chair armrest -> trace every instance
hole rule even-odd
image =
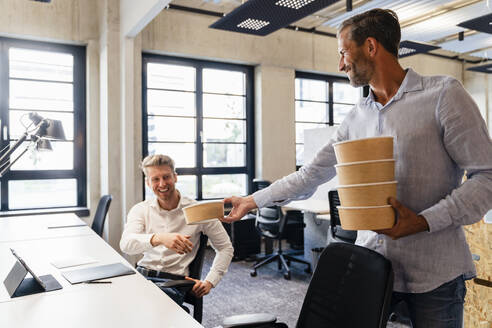
[[[170,281],[162,282],[156,282],[155,284],[159,287],[169,288],[176,287],[190,287],[194,285],[195,283],[194,281],[188,280],[168,280]]]
[[[224,318],[222,325],[225,328],[238,328],[257,327],[262,325],[275,323],[278,319],[276,317],[270,314],[264,313],[257,313],[253,314],[248,314],[236,315]]]

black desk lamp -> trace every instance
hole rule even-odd
[[[66,139],[61,121],[49,119],[41,117],[38,113],[33,112],[28,114],[28,116],[32,123],[26,127],[26,130],[20,138],[14,144],[3,149],[2,151],[6,151],[0,158],[0,177],[2,177],[15,162],[27,152],[32,145],[36,151],[52,150],[51,144],[49,140],[64,140]],[[30,144],[15,158],[11,160],[12,153],[26,140],[30,140]],[[34,128],[29,128],[34,125]]]

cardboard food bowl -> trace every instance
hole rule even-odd
[[[386,205],[384,206],[362,207],[351,207],[337,206],[339,214],[342,228],[346,230],[373,230],[388,229],[393,227],[395,223],[395,212],[391,205]]]
[[[397,186],[397,181],[390,181],[388,182],[383,182],[363,184],[341,185],[337,187],[341,204],[343,206],[377,206],[388,205],[388,198],[392,197],[396,198]]]
[[[368,138],[344,141],[333,144],[338,164],[339,163],[346,163],[364,161],[386,159],[393,159],[393,137],[374,137],[372,138]]]
[[[378,160],[344,163],[335,165],[339,182],[342,185],[370,183],[393,181],[395,178],[395,159],[384,159],[382,160]]]
[[[213,221],[223,217],[224,215],[224,204],[222,200],[217,201],[209,201],[196,203],[185,207],[183,209],[184,214],[186,222],[188,225],[205,223]]]

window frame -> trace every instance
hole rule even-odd
[[[310,102],[317,103],[322,103],[326,104],[328,113],[328,122],[318,122],[319,124],[323,124],[327,126],[332,126],[336,125],[334,121],[334,104],[340,104],[345,105],[345,103],[334,102],[333,95],[333,84],[338,82],[339,83],[349,83],[349,79],[345,77],[323,74],[313,73],[309,72],[295,71],[295,79],[305,79],[323,81],[327,83],[328,89],[327,91],[328,99],[327,101],[317,101],[297,99],[294,95],[294,102],[295,104],[294,109],[296,112],[296,105],[298,101]],[[299,121],[295,120],[295,127],[299,123],[313,123],[315,122]],[[297,145],[301,145],[295,141],[296,151],[296,160],[297,158]],[[296,171],[302,166],[297,165],[297,159],[296,161]],[[354,105],[352,104],[346,104],[349,105]]]
[[[3,127],[9,127],[9,63],[8,52],[10,48],[15,47],[26,49],[64,53],[73,55],[73,99],[74,131],[73,142],[74,148],[73,161],[74,165],[72,170],[30,170],[14,171],[10,170],[0,179],[1,197],[0,211],[5,214],[19,212],[40,212],[45,213],[57,209],[67,209],[74,208],[82,214],[88,214],[87,208],[87,164],[86,141],[86,46],[61,44],[41,41],[34,41],[0,37],[0,118],[2,122],[2,128],[1,144],[2,150],[10,141],[10,131],[8,131],[6,140],[3,139]],[[76,192],[77,202],[76,206],[63,206],[21,209],[9,209],[8,182],[16,180],[41,180],[64,179],[76,179],[77,188]],[[44,110],[32,110],[41,113]],[[34,79],[32,81],[46,81]]]
[[[249,194],[252,189],[252,182],[255,172],[254,96],[254,69],[252,66],[211,61],[163,55],[153,53],[143,52],[142,55],[142,153],[143,157],[148,156],[148,124],[147,101],[147,63],[154,63],[167,64],[193,67],[196,69],[195,90],[195,103],[196,109],[195,116],[196,120],[195,135],[196,166],[188,168],[181,168],[177,164],[176,171],[178,175],[195,175],[197,178],[197,191],[196,189],[197,200],[203,200],[202,194],[202,175],[232,174],[246,174],[247,178],[246,185],[246,193]],[[200,132],[203,131],[203,78],[202,74],[204,69],[210,68],[242,72],[246,75],[246,92],[245,99],[246,113],[245,120],[246,124],[245,159],[245,166],[235,167],[204,167],[203,154],[203,143]],[[143,199],[145,199],[145,179],[143,179]]]

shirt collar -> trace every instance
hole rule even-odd
[[[407,72],[404,79],[397,92],[389,102],[398,100],[402,97],[404,93],[416,91],[423,90],[422,76],[418,74],[410,68],[406,69],[406,73]],[[366,105],[371,105],[369,104],[375,103],[374,95],[371,89],[369,89],[369,95],[366,97],[361,99],[361,102]]]
[[[185,197],[180,194],[180,199],[178,203],[177,207],[169,211],[173,211],[177,209],[182,209],[182,208],[192,204],[193,202],[194,201],[190,199],[186,197]],[[157,197],[153,196],[155,197],[151,200],[151,202],[150,206],[158,210],[161,210],[166,211],[160,207]]]

